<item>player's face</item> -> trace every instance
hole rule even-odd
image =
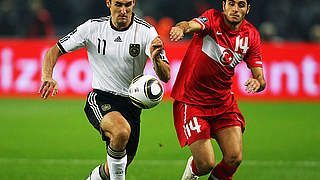
[[[108,7],[110,10],[113,24],[118,28],[121,29],[126,28],[131,22],[131,20],[133,8],[135,4],[135,0],[110,0],[112,1],[108,0],[106,2]]]
[[[242,22],[246,14],[248,14],[250,9],[250,5],[248,5],[246,0],[225,0],[227,1],[223,1],[223,6],[224,14],[226,18],[227,21],[232,24],[238,24]]]

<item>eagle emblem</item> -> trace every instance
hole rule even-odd
[[[111,105],[109,104],[105,104],[101,106],[101,108],[103,111],[107,111],[111,109]]]
[[[140,53],[140,44],[130,44],[129,49],[129,54],[133,57],[135,57],[139,55]]]

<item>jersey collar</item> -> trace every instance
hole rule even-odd
[[[129,29],[133,23],[134,22],[134,18],[135,14],[133,12],[132,14],[131,21],[128,27],[125,28],[120,30],[115,27],[112,22],[112,16],[110,19],[110,25],[113,30],[118,31],[125,31]]]

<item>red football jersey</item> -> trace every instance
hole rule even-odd
[[[223,14],[213,9],[210,9],[197,18],[193,19],[202,26],[202,31],[198,33],[194,34],[193,38],[184,57],[179,70],[171,95],[176,100],[191,104],[206,105],[218,105],[232,103],[231,90],[232,78],[234,74],[234,67],[243,60],[247,63],[248,68],[257,67],[262,67],[262,62],[260,34],[248,21],[244,20],[243,21],[239,29],[235,31],[231,31],[223,21]]]

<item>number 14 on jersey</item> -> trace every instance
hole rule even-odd
[[[187,138],[188,139],[191,135],[191,131],[197,131],[197,133],[200,133],[201,131],[200,127],[202,126],[198,124],[197,117],[193,117],[193,119],[188,122],[190,123],[186,123],[184,126],[184,131]]]
[[[236,53],[239,49],[239,46],[243,51],[242,50],[243,54],[247,54],[246,53],[249,48],[248,45],[249,39],[248,37],[242,38],[240,40],[240,36],[237,36],[236,41],[235,51]],[[243,42],[244,39],[244,44]]]

